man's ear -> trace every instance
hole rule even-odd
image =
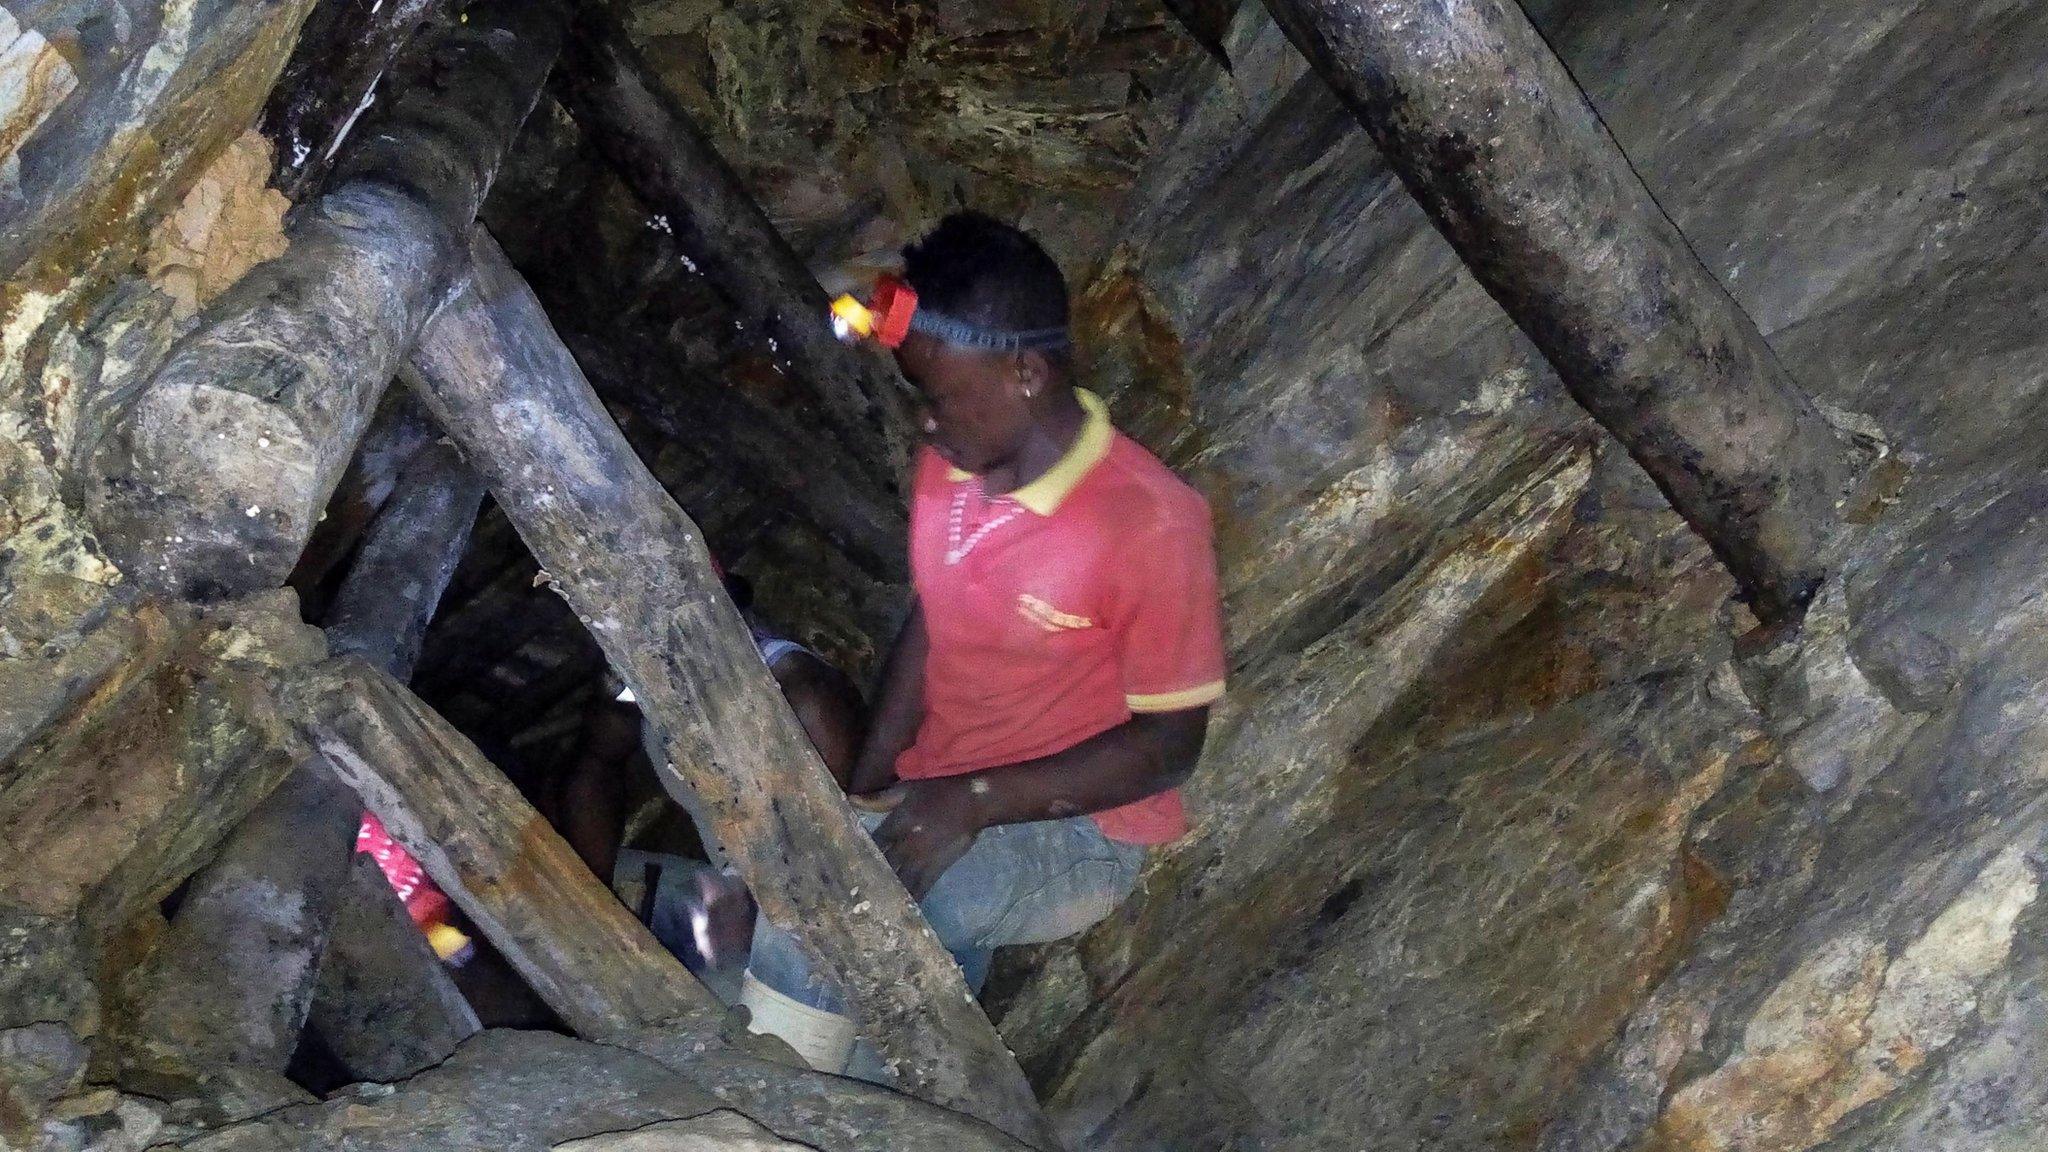
[[[1018,381],[1024,394],[1028,397],[1036,397],[1044,394],[1051,386],[1053,375],[1051,364],[1042,352],[1035,350],[1025,350],[1014,353]]]

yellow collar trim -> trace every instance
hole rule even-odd
[[[1085,413],[1083,429],[1065,455],[1041,476],[1009,493],[1009,497],[1028,510],[1040,516],[1052,516],[1077,486],[1108,453],[1114,438],[1114,429],[1105,403],[1088,389],[1076,388],[1075,394]],[[972,474],[957,468],[949,468],[948,479],[956,483],[972,478]]]

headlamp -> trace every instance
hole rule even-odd
[[[834,334],[843,341],[850,342],[861,339],[872,339],[892,350],[900,346],[911,329],[912,318],[917,306],[917,293],[900,279],[892,276],[879,277],[869,302],[864,304],[850,294],[841,296],[830,306]]]
[[[831,323],[836,336],[847,343],[869,338],[894,351],[913,330],[950,346],[981,351],[1012,352],[1031,350],[1049,351],[1067,347],[1071,339],[1065,326],[1017,331],[991,328],[928,309],[919,309],[917,292],[894,275],[879,277],[870,300],[865,304],[850,294],[841,296],[831,304]]]

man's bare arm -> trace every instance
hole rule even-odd
[[[880,691],[860,755],[854,763],[849,790],[856,795],[876,791],[894,782],[896,759],[913,744],[924,717],[924,672],[929,648],[922,607],[915,601],[885,665]]]
[[[875,832],[875,839],[911,893],[919,897],[971,846],[979,830],[996,825],[1062,818],[1109,810],[1177,787],[1194,770],[1204,743],[1209,709],[1203,707],[1167,713],[1145,714],[1049,757],[955,776],[903,782],[890,792],[901,797],[888,818]]]

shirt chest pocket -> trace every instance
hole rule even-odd
[[[1042,595],[1012,590],[1006,596],[1001,614],[1000,643],[1021,656],[1061,664],[1077,664],[1086,661],[1108,643],[1108,634],[1094,612],[1076,611],[1083,606],[1071,601],[1065,604]]]
[[[1092,567],[1061,554],[1061,549],[1027,545],[997,550],[985,560],[980,555],[938,577],[948,582],[952,622],[972,632],[970,643],[989,652],[1035,660],[1060,660],[1092,651],[1108,642],[1102,612],[1093,593]]]

